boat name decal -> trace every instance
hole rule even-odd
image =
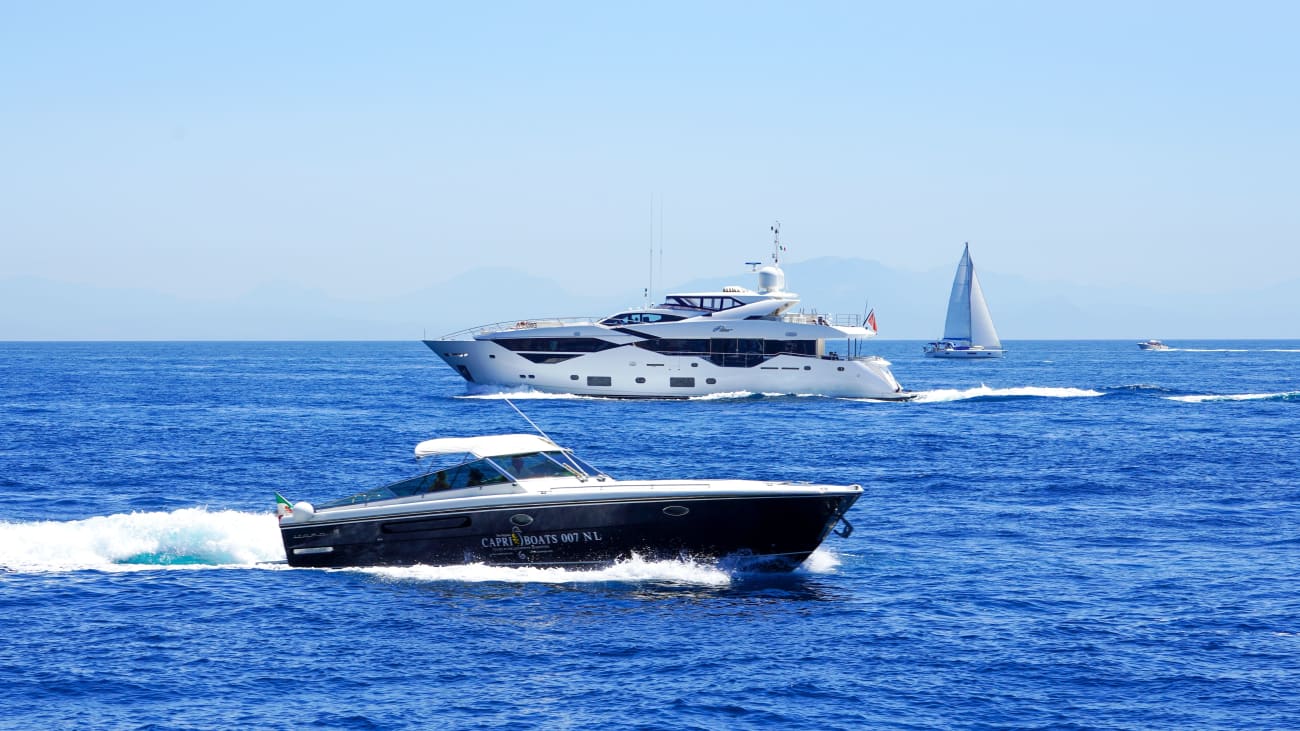
[[[732,332],[732,329],[721,325],[714,327],[712,332]]]
[[[597,542],[603,542],[603,537],[599,531],[571,531],[567,532],[532,534],[526,534],[519,532],[515,532],[482,538],[481,543],[484,548],[507,548],[528,547],[528,548],[566,544]]]

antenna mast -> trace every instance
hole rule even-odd
[[[659,245],[659,276],[661,284],[664,278],[663,269],[663,239],[664,235],[663,216],[664,199],[661,195],[660,200]]]
[[[654,271],[654,242],[655,238],[654,215],[654,194],[651,194],[650,201],[650,235],[649,258],[649,284],[645,291],[645,306],[649,306],[651,302],[651,297],[653,289]]]
[[[525,415],[509,398],[502,399],[531,426],[535,430],[542,436],[550,441],[555,442],[551,438],[526,415]]]
[[[770,228],[774,234],[774,241],[773,262],[774,265],[779,265],[779,255],[783,248],[780,243],[779,239],[780,229],[780,223],[778,219]]]

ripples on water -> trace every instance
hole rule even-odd
[[[743,393],[682,402],[625,402],[533,395],[523,409],[552,436],[617,476],[785,478],[864,485],[851,539],[831,538],[803,569],[789,576],[744,575],[705,563],[632,561],[591,572],[470,566],[321,571],[286,568],[272,513],[272,491],[320,501],[414,472],[411,447],[429,437],[528,430],[494,391],[471,393],[418,343],[1,344],[0,605],[10,621],[0,652],[0,725],[18,728],[491,728],[526,725],[541,728],[1296,728],[1300,718],[1294,687],[1300,675],[1300,492],[1294,436],[1300,432],[1300,348],[1292,342],[1192,343],[1173,351],[1143,353],[1129,342],[1014,343],[1006,361],[962,364],[922,359],[918,344],[881,342],[881,352],[917,399],[903,404]]]

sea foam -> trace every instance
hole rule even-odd
[[[275,517],[271,514],[186,508],[168,512],[143,512],[102,516],[70,521],[0,522],[0,566],[10,570],[32,572],[56,572],[82,570],[120,571],[172,567],[205,567],[255,564],[262,562],[284,560],[284,553]]]
[[[976,399],[1031,398],[1066,398],[1097,397],[1105,394],[1100,391],[1067,387],[1039,387],[1031,386],[1004,388],[991,388],[985,384],[975,388],[963,389],[937,389],[919,392],[913,403],[937,403]]]

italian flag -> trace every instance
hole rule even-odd
[[[292,505],[288,499],[276,492],[275,494],[276,502],[276,510],[277,518],[282,518],[288,515],[292,515],[293,510]]]

